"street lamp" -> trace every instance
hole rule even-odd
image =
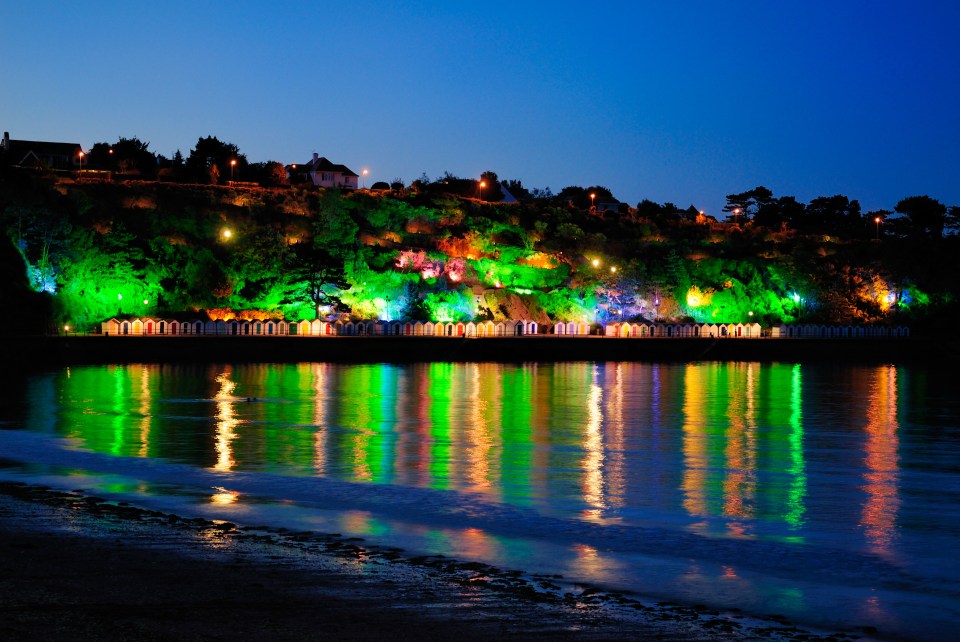
[[[79,169],[78,178],[82,177],[82,165],[85,154],[82,150],[80,151],[79,152]]]
[[[594,267],[598,267],[600,264],[600,260],[598,259],[594,259],[592,260],[592,264]]]
[[[735,208],[733,211],[734,216],[734,220],[736,224],[739,224],[739,218],[738,218],[741,212],[741,208]]]
[[[122,314],[122,298],[123,298],[121,293],[118,293],[117,298],[118,296],[118,316]]]
[[[365,189],[365,178],[368,173],[368,169],[363,169],[362,172],[362,188]]]
[[[225,228],[222,232],[221,234],[224,240],[229,240],[232,236],[232,232],[229,228]]]
[[[878,216],[874,218],[874,221],[876,225],[876,239],[879,240],[879,227],[881,222],[881,218]]]
[[[594,193],[589,194],[591,201],[591,208],[593,209],[595,204],[595,200],[596,194]]]
[[[233,182],[234,178],[234,169],[237,163],[236,159],[231,159],[230,163],[231,169],[231,182]]]
[[[479,183],[479,195],[478,200],[482,200],[482,189],[487,186],[486,185],[485,181],[481,180]]]

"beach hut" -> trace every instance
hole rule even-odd
[[[503,321],[496,323],[495,328],[495,336],[506,336],[507,332],[507,324]]]
[[[495,336],[495,326],[494,322],[490,320],[486,320],[478,324],[478,336],[486,337]]]
[[[425,333],[425,323],[418,321],[413,324],[413,332],[414,336],[423,336]]]
[[[464,327],[464,332],[465,336],[470,337],[477,337],[477,327],[475,323],[471,321],[467,323]]]

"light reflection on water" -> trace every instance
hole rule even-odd
[[[874,554],[924,582],[958,592],[942,545],[960,534],[957,507],[939,500],[945,489],[957,499],[958,409],[949,390],[928,372],[894,367],[840,367],[747,363],[654,364],[630,363],[348,365],[306,363],[192,366],[129,365],[80,367],[31,378],[25,384],[21,417],[0,417],[45,435],[67,437],[86,451],[117,457],[179,463],[222,475],[222,481],[202,494],[217,510],[253,510],[250,496],[231,487],[232,476],[330,479],[370,487],[458,493],[463,502],[455,509],[416,504],[404,518],[378,516],[376,507],[307,516],[307,504],[283,503],[299,517],[354,533],[388,538],[413,533],[433,549],[480,559],[507,560],[518,566],[548,549],[535,563],[594,580],[649,589],[637,576],[639,567],[657,579],[659,590],[722,595],[801,613],[817,608],[810,585],[825,581],[813,570],[780,562],[778,584],[761,585],[757,575],[767,571],[734,548],[729,558],[665,563],[671,554],[686,561],[683,536],[707,537],[729,542],[767,541],[822,550],[825,568],[847,568],[850,584],[868,582],[844,556]],[[558,533],[552,563],[541,522],[549,518],[591,524],[602,530]],[[851,598],[857,611],[886,622],[895,607],[881,594]],[[651,557],[637,528],[656,529],[677,545],[662,544]],[[496,522],[488,511],[501,503],[526,510],[520,520]],[[660,565],[674,576],[668,581],[650,570]],[[269,480],[256,488],[269,499]]]

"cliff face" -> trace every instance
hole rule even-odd
[[[552,322],[550,318],[536,300],[503,289],[486,289],[482,295],[482,307],[491,312],[493,321],[497,322],[512,320],[532,320],[541,325]]]

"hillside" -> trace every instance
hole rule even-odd
[[[27,314],[33,328],[70,324],[83,331],[114,315],[205,314],[213,318],[264,315],[297,320],[337,314],[357,318],[454,320],[519,318],[605,322],[621,319],[660,319],[732,322],[755,320],[767,325],[781,322],[908,323],[933,330],[956,309],[956,235],[934,240],[898,236],[845,238],[770,229],[753,221],[732,224],[663,210],[650,217],[630,208],[606,212],[549,202],[497,204],[430,191],[343,192],[296,186],[273,188],[186,185],[150,182],[85,182],[9,170],[0,179],[0,213],[9,242],[4,250],[3,307]]]

